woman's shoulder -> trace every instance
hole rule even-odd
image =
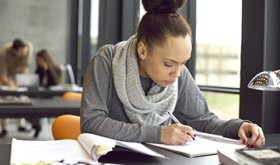
[[[12,43],[8,43],[6,44],[2,47],[0,49],[0,57],[1,57],[5,58],[7,55],[7,53],[8,55],[11,49]]]
[[[192,76],[189,71],[187,67],[185,66],[181,72],[179,79],[179,84],[181,84],[185,82],[190,76]]]
[[[186,89],[188,89],[188,92],[192,92],[198,88],[193,77],[187,67],[183,67],[185,68],[183,69],[178,80],[178,83],[179,91]]]
[[[110,44],[103,46],[97,50],[90,61],[89,65],[86,68],[90,70],[94,68],[97,72],[97,70],[103,72],[105,70],[109,72],[112,68],[112,61],[115,53],[115,45]]]
[[[93,59],[97,59],[101,60],[112,61],[112,60],[114,56],[115,45],[109,44],[107,45],[105,45],[98,49],[96,53],[94,54]]]

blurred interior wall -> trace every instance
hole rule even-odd
[[[1,46],[7,42],[11,41],[15,38],[20,38],[31,41],[34,47],[33,55],[40,50],[44,48],[48,50],[53,54],[54,58],[57,63],[64,64],[68,52],[69,28],[69,14],[68,0],[0,0],[0,18],[1,22],[0,31],[0,44]],[[34,71],[35,58],[33,58],[31,67],[30,72]]]

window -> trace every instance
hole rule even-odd
[[[231,87],[235,87],[239,88],[240,78],[240,63],[241,29],[241,0],[197,0],[197,17],[196,40],[196,48],[197,52],[196,61],[196,79],[197,83],[203,85],[207,85]]]
[[[140,3],[140,7],[139,16],[139,21],[140,21],[142,17],[143,17],[146,12],[144,8],[142,3]]]
[[[203,94],[206,98],[208,103],[208,105],[211,111],[215,113],[218,117],[222,119],[227,120],[234,118],[238,118],[239,116],[239,95],[235,94],[222,93],[214,92],[203,92]]]
[[[197,84],[201,85],[210,86],[226,87],[235,88],[239,88],[240,84],[240,63],[241,41],[241,36],[242,0],[197,0],[197,8],[196,13],[197,17],[196,34],[196,72],[195,77]],[[212,92],[204,92],[210,107],[219,117],[229,119],[227,118],[238,117],[239,95],[235,94],[228,94]]]
[[[90,30],[90,53],[91,57],[97,50],[98,38],[98,26],[99,18],[98,20],[99,12],[99,0],[92,0],[91,3],[91,14],[90,19],[91,17]]]

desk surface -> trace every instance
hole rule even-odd
[[[153,148],[153,149],[170,158],[171,159],[164,159],[148,156],[130,152],[112,152],[105,156],[100,159],[101,162],[113,163],[141,165],[144,164],[150,165],[163,164],[168,165],[172,164],[181,165],[191,164],[208,165],[218,165],[219,161],[217,155],[206,156],[193,158],[189,158],[169,151],[154,147]],[[0,161],[2,165],[8,165],[9,163],[10,157],[11,145],[9,144],[1,144],[0,147]],[[266,146],[279,146],[280,148],[280,134],[270,134],[266,135]]]
[[[64,114],[68,114],[79,115],[80,113],[80,101],[68,101],[64,100],[60,97],[56,97],[52,98],[36,98],[32,99],[33,103],[30,105],[0,105],[0,118],[10,118],[29,117],[55,117]]]
[[[77,86],[72,87],[68,87],[59,86],[55,87],[48,88],[42,87],[21,87],[18,89],[14,90],[8,89],[4,89],[0,87],[0,95],[5,96],[9,95],[12,96],[16,96],[25,95],[31,97],[46,97],[61,96],[66,92],[70,92],[68,91],[75,92],[81,92],[82,90],[82,88]]]

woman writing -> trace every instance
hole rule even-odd
[[[184,0],[142,0],[143,6],[147,12],[141,20],[136,34],[124,42],[121,42],[115,45],[107,45],[99,49],[89,65],[86,72],[84,82],[81,109],[81,131],[97,134],[119,140],[141,142],[150,142],[170,144],[183,144],[194,139],[191,138],[195,135],[195,130],[221,135],[233,138],[241,138],[246,145],[251,146],[262,146],[265,141],[262,129],[255,124],[239,119],[232,119],[227,121],[219,119],[216,115],[209,111],[206,101],[185,65],[187,61],[191,58],[192,45],[191,40],[191,30],[189,25],[185,19],[178,13],[178,9],[184,4]],[[182,124],[171,124],[171,120],[167,112],[173,113]]]

